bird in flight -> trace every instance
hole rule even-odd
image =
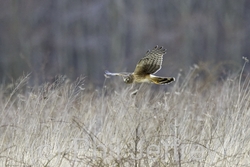
[[[166,50],[162,47],[155,46],[151,51],[149,49],[146,53],[145,57],[142,58],[137,64],[135,69],[133,73],[124,72],[118,73],[112,73],[108,71],[105,71],[105,77],[114,76],[122,76],[125,83],[129,84],[132,83],[142,83],[147,82],[145,83],[163,84],[161,85],[167,84],[175,80],[175,78],[171,77],[162,77],[154,75],[152,74],[154,74],[160,70],[162,66],[163,56],[165,53],[166,55]]]

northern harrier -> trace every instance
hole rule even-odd
[[[125,83],[129,84],[132,83],[143,83],[143,82],[159,84],[166,84],[171,82],[175,80],[173,77],[163,77],[152,75],[155,73],[160,70],[162,66],[163,56],[166,52],[166,50],[162,47],[160,47],[156,46],[155,48],[150,51],[150,50],[147,51],[145,57],[142,58],[137,64],[135,69],[133,73],[122,72],[120,73],[112,73],[108,71],[105,71],[105,75],[106,77],[111,76],[122,76]]]

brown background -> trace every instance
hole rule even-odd
[[[86,84],[101,85],[104,78],[103,73],[107,69],[112,72],[123,71],[132,71],[138,61],[148,49],[152,49],[156,45],[164,46],[167,50],[167,54],[164,59],[163,66],[158,75],[176,76],[179,70],[187,71],[192,65],[197,64],[203,70],[221,75],[227,71],[234,71],[242,67],[243,62],[242,57],[249,57],[250,51],[250,0],[211,0],[207,1],[195,0],[101,0],[29,0],[22,1],[14,0],[0,0],[0,82],[9,82],[31,71],[31,84],[40,84],[46,81],[50,81],[55,76],[59,74],[64,75],[73,80],[81,75],[86,76]]]

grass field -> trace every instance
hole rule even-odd
[[[104,85],[101,89],[90,91],[84,84],[84,78],[80,78],[74,82],[65,82],[63,78],[59,78],[55,83],[31,88],[27,86],[28,76],[22,78],[15,83],[0,87],[0,104],[1,108],[0,117],[0,166],[18,166],[31,167],[36,166],[49,167],[116,166],[186,166],[206,166],[250,166],[250,79],[249,75],[243,76],[241,72],[229,76],[219,81],[200,80],[195,68],[185,75],[178,75],[174,84],[163,86],[154,86],[145,84],[140,87],[136,95],[130,95],[135,88],[123,83],[114,84],[115,78],[105,80]]]

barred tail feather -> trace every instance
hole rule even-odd
[[[170,77],[161,77],[153,76],[155,77],[151,77],[151,81],[156,84],[164,84],[162,85],[170,83],[176,80],[174,79],[176,78]]]

